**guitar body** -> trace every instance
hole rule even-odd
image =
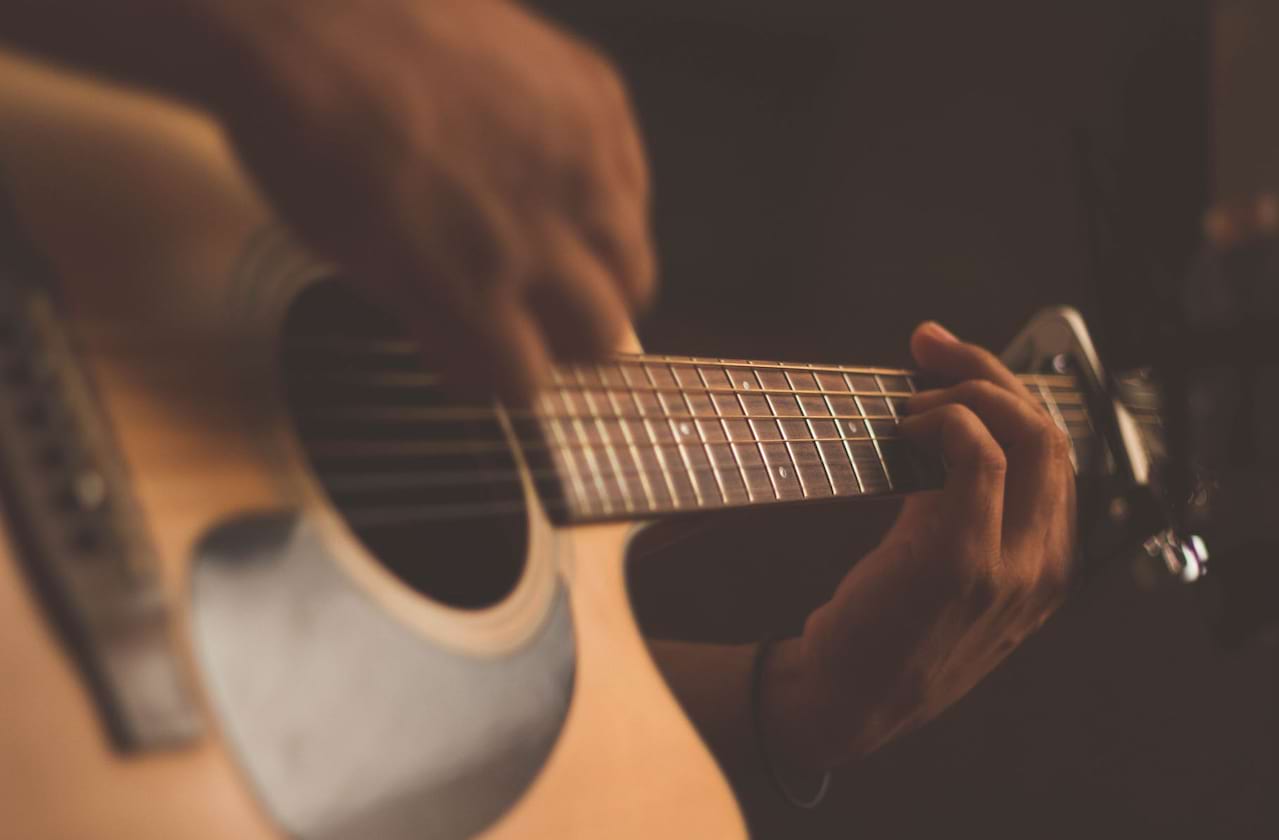
[[[634,624],[625,587],[624,555],[635,526],[614,524],[552,529],[521,462],[527,529],[518,573],[505,596],[480,608],[449,606],[415,592],[373,558],[333,511],[301,457],[278,383],[276,342],[289,305],[326,271],[290,245],[206,118],[159,100],[0,55],[0,178],[26,236],[53,267],[64,325],[114,438],[170,618],[165,628],[202,733],[168,749],[125,752],[112,748],[90,694],[34,591],[9,529],[0,534],[0,794],[5,835],[24,838],[513,837],[735,837],[745,832],[730,790],[664,684]],[[471,563],[464,549],[449,544],[426,562]]]

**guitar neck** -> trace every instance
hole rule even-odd
[[[905,370],[630,354],[605,363],[560,368],[519,435],[539,473],[554,477],[541,485],[542,496],[569,521],[640,518],[700,510],[900,494],[938,486],[942,470],[912,450],[898,432],[905,401],[918,389],[914,373]],[[1073,442],[1078,467],[1093,462],[1094,432],[1076,376],[1068,374],[1027,374],[1020,377]]]

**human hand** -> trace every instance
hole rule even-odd
[[[917,394],[908,404],[910,415],[901,422],[901,432],[921,449],[944,458],[948,471],[944,490],[909,496],[898,519],[879,546],[851,569],[832,599],[809,617],[802,638],[781,643],[770,657],[764,692],[765,732],[772,755],[797,768],[826,768],[869,753],[891,739],[930,720],[967,693],[1049,617],[1064,597],[1074,557],[1075,492],[1068,440],[1015,377],[988,351],[956,340],[936,324],[924,324],[912,336],[912,353],[923,372],[958,385]]]
[[[648,224],[648,176],[644,154],[623,85],[609,64],[594,51],[507,0],[219,0],[214,6],[248,70],[228,70],[229,86],[203,81],[203,98],[222,117],[237,152],[277,209],[303,240],[391,308],[421,341],[428,356],[456,385],[497,389],[509,397],[526,398],[545,377],[552,357],[589,357],[615,349],[634,309],[649,300],[655,283]]]

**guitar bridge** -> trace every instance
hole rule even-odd
[[[44,275],[35,259],[18,262],[25,251],[5,236],[5,264],[0,269],[0,501],[17,562],[78,669],[115,747],[126,752],[179,745],[200,734],[201,722],[182,671],[172,633],[172,618],[152,550],[140,527],[112,436],[88,380],[76,359],[45,288],[31,280]]]

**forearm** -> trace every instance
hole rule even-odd
[[[739,791],[763,789],[771,784],[760,752],[760,737],[764,739],[771,764],[784,778],[793,780],[797,788],[819,780],[822,771],[837,762],[831,738],[809,725],[820,718],[813,712],[813,688],[807,684],[799,639],[776,642],[767,660],[760,699],[761,727],[755,725],[752,701],[752,678],[757,646],[700,644],[652,640],[649,647],[677,698]]]
[[[203,104],[212,104],[243,83],[252,59],[252,33],[262,31],[282,17],[287,4],[255,0],[13,0],[0,4],[0,40],[8,47],[96,73],[107,75]]]

